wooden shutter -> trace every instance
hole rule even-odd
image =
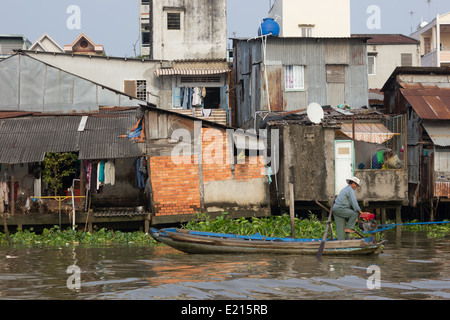
[[[137,83],[137,81],[135,80],[124,80],[124,93],[133,97],[136,97]]]
[[[402,53],[401,56],[401,66],[413,66],[413,58],[411,53]]]
[[[327,75],[327,83],[345,83],[345,65],[327,65],[327,71],[326,69]]]

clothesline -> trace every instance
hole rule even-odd
[[[101,186],[106,184],[115,185],[115,165],[113,160],[104,160],[96,161],[86,160],[85,164],[86,170],[86,181],[87,179],[86,188],[92,193],[98,193]]]
[[[173,95],[173,108],[191,109],[196,106],[204,106],[204,99],[206,96],[206,87],[175,87]]]

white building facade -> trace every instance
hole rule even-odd
[[[429,23],[424,22],[420,24],[418,30],[411,35],[411,37],[420,41],[421,61],[421,65],[425,67],[439,67],[450,66],[450,12],[443,15],[437,15],[433,21]]]
[[[205,59],[226,59],[227,49],[226,10],[226,0],[192,0],[188,2],[183,0],[140,0],[140,24],[141,56],[147,56],[151,59],[162,60]]]
[[[368,73],[369,89],[381,89],[392,73],[397,67],[413,67],[420,66],[421,62],[420,51],[420,42],[412,38],[399,34],[367,34],[363,35],[359,34],[354,36],[370,38],[367,40],[368,64]]]
[[[280,37],[313,37],[317,38],[324,37],[350,37],[350,0],[320,0],[316,1],[304,0],[275,0],[274,4],[269,12],[269,17],[275,19],[280,26]]]

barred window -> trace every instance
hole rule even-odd
[[[180,30],[181,28],[181,14],[179,13],[168,13],[167,16],[167,29],[170,30]]]
[[[146,101],[147,99],[146,84],[146,80],[137,80],[136,86],[137,84],[136,91],[136,96],[138,99]]]
[[[288,90],[303,90],[304,88],[304,66],[290,65],[286,65],[285,68],[285,89]]]

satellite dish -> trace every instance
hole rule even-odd
[[[311,122],[315,124],[321,124],[324,118],[324,112],[321,106],[317,103],[312,103],[308,106],[307,111],[307,115]]]

